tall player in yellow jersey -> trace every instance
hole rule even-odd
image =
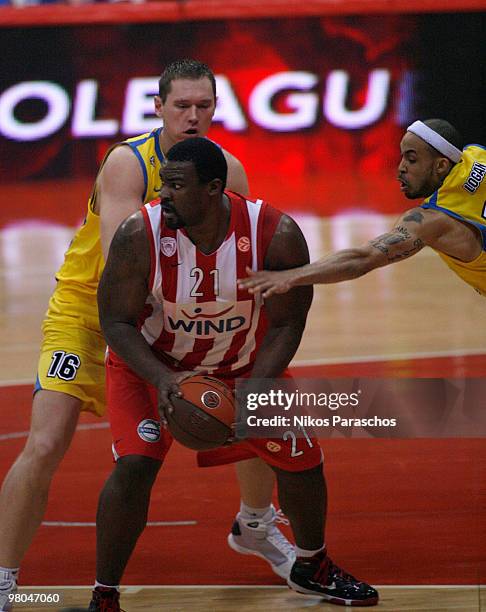
[[[9,609],[1,603],[15,586],[19,564],[44,516],[50,482],[72,439],[82,409],[101,415],[104,411],[104,359],[105,345],[99,325],[96,297],[98,283],[111,240],[121,221],[140,208],[142,204],[157,198],[160,190],[160,168],[165,152],[177,142],[193,136],[205,136],[210,126],[216,106],[216,87],[214,75],[206,65],[192,60],[184,60],[168,65],[159,82],[159,96],[155,96],[155,110],[164,127],[114,146],[108,153],[103,162],[90,198],[85,222],[74,237],[57,276],[57,287],[51,298],[43,327],[44,340],[41,349],[30,433],[25,447],[5,478],[0,494],[0,610]],[[242,496],[242,507],[237,519],[241,524],[240,552],[253,552],[265,557],[276,572],[285,577],[294,560],[292,548],[275,525],[275,511],[270,505],[274,479],[273,473],[261,460],[242,461],[237,468]],[[247,176],[241,163],[227,151],[223,151],[228,164],[228,186],[239,193],[248,194]],[[267,539],[253,540],[244,520],[248,513],[250,523],[259,525],[258,538],[264,532],[272,536],[272,543]]]
[[[456,129],[443,119],[417,121],[409,126],[401,141],[401,160],[397,171],[403,194],[409,199],[425,198],[421,205],[408,210],[400,217],[391,231],[372,240],[364,246],[342,250],[328,255],[315,262],[300,268],[278,272],[249,272],[250,276],[240,281],[241,286],[253,293],[260,292],[265,296],[287,291],[292,286],[323,283],[334,283],[359,277],[374,269],[403,260],[417,253],[425,246],[433,248],[453,271],[482,295],[486,295],[486,147],[479,145],[468,145],[462,150],[462,139]]]

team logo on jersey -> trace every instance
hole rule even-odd
[[[221,402],[221,398],[217,392],[213,391],[207,391],[202,394],[201,399],[202,403],[209,409],[214,409],[218,408]]]
[[[251,243],[249,238],[246,236],[242,236],[244,237],[240,237],[237,243],[237,247],[239,251],[245,253],[249,251],[251,247]]]
[[[164,327],[168,332],[187,335],[193,338],[207,339],[220,337],[222,335],[233,334],[250,328],[253,303],[252,299],[235,302],[195,302],[182,304],[165,301],[163,310],[164,318]]]
[[[175,238],[169,237],[163,237],[161,240],[160,247],[163,254],[167,257],[171,257],[176,251],[177,246]]]
[[[484,178],[486,174],[486,165],[478,162],[475,162],[472,167],[468,177],[466,181],[463,185],[463,188],[472,194],[476,192]]]
[[[160,440],[160,423],[154,420],[150,419],[143,419],[139,424],[137,428],[137,432],[140,438],[145,441],[150,443],[154,443]]]
[[[268,441],[266,444],[267,449],[271,452],[274,453],[276,453],[280,451],[281,449],[281,445],[273,441]]]
[[[150,165],[153,167],[155,167],[155,157],[156,156],[152,155],[149,160]]]
[[[205,319],[213,319],[222,317],[228,313],[235,307],[233,305],[227,308],[226,308],[221,311],[208,314],[204,314],[200,307],[194,308],[194,314],[190,314],[181,309],[182,314],[190,320]]]

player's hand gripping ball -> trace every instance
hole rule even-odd
[[[231,389],[224,383],[214,378],[208,376],[196,375],[183,380],[179,386],[183,394],[183,398],[172,395],[170,399],[174,409],[171,413],[166,413],[167,424],[170,432],[175,439],[183,445],[194,450],[206,450],[223,446],[233,435],[233,426],[235,419],[235,400]]]

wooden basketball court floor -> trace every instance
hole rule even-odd
[[[409,260],[377,271],[351,282],[317,288],[304,339],[295,361],[297,366],[322,368],[337,375],[352,376],[357,369],[364,376],[486,376],[486,302],[452,274],[433,252],[427,249]],[[22,224],[6,227],[0,233],[0,330],[3,340],[0,347],[0,406],[2,410],[12,396],[12,389],[22,385],[31,385],[34,378],[40,335],[40,323],[54,284],[54,273],[72,235],[72,229],[40,224]],[[175,585],[127,587],[123,596],[123,606],[127,611],[184,610],[272,610],[337,609],[317,599],[299,596],[272,582],[245,586],[237,582],[218,587],[218,579],[206,586],[194,583],[189,570]],[[479,580],[455,585],[454,576],[443,576],[439,584],[388,584],[381,588],[380,610],[388,611],[422,610],[433,611],[458,610],[465,612],[486,609],[486,597]],[[378,215],[360,215],[321,220],[306,216],[298,219],[308,240],[313,260],[328,251],[359,244],[387,230],[394,219]],[[36,592],[59,590],[64,595],[63,606],[82,605],[89,597],[89,587],[57,586],[56,575],[41,582],[35,579],[37,568],[42,567],[42,552],[35,557],[29,556],[27,575]],[[2,427],[0,477],[4,475],[12,459],[22,446],[27,424],[25,420],[17,426]],[[98,478],[93,483],[82,483],[89,487],[99,488]],[[484,549],[479,549],[479,563],[484,563]],[[484,505],[479,526],[485,527]],[[485,542],[484,535],[478,534],[479,547]],[[76,549],[71,547],[68,555],[76,556]],[[58,561],[60,571],[65,561],[61,557]],[[38,608],[22,606],[26,611]]]

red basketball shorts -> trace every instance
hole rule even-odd
[[[113,453],[116,459],[128,455],[141,455],[163,461],[172,443],[172,437],[168,431],[162,427],[157,408],[157,392],[155,388],[140,378],[119,360],[113,361],[109,355],[106,364],[106,381],[107,405],[113,441]]]
[[[141,379],[119,360],[115,362],[109,356],[106,365],[107,397],[108,412],[113,440],[113,450],[115,459],[128,455],[140,455],[163,461],[173,441],[172,435],[161,424],[157,406],[157,393],[155,388]],[[205,467],[232,463],[261,456],[266,463],[284,470],[296,472],[313,468],[322,462],[322,454],[318,441],[314,438],[297,437],[294,433],[287,432],[282,439],[255,438],[212,450],[198,452],[198,465]],[[234,381],[223,380],[232,387]]]

